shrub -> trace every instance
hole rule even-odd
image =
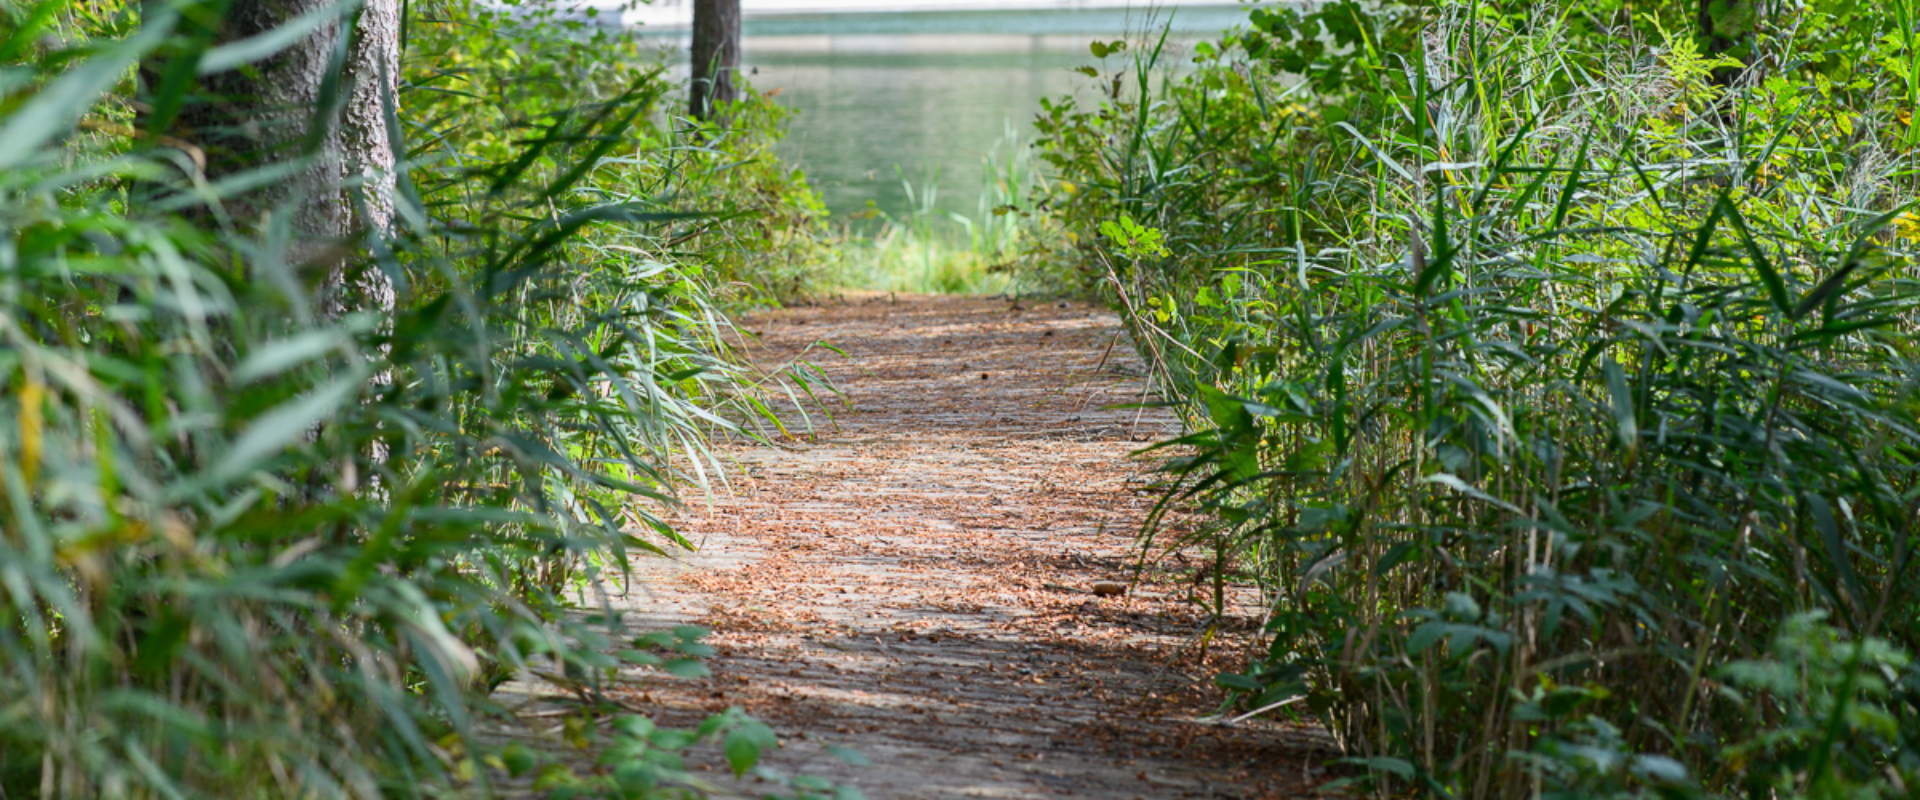
[[[1908,32],[1891,19],[1819,18],[1819,36],[1887,43],[1836,84],[1828,62],[1804,59],[1806,31],[1759,22],[1750,40],[1757,68],[1726,84],[1727,62],[1644,17],[1637,33],[1559,5],[1534,11],[1452,2],[1424,14],[1332,3],[1313,15],[1277,11],[1201,53],[1198,71],[1157,74],[1151,47],[1135,66],[1136,88],[1087,111],[1060,105],[1044,120],[1053,162],[1082,192],[1060,204],[1087,246],[1084,273],[1103,281],[1192,432],[1171,443],[1166,503],[1195,502],[1212,521],[1185,534],[1149,527],[1145,546],[1196,543],[1216,554],[1215,609],[1224,613],[1228,580],[1258,585],[1269,603],[1268,645],[1242,674],[1219,677],[1250,708],[1302,695],[1377,789],[1476,797],[1750,793],[1754,796],[1871,794],[1914,785],[1913,695],[1866,684],[1910,685],[1919,581],[1912,528],[1920,514],[1916,246],[1897,224],[1914,194]],[[1859,649],[1838,662],[1863,683],[1756,692],[1754,662],[1809,641],[1798,615],[1816,610]],[[1287,64],[1315,79],[1309,88],[1275,69]],[[1165,254],[1136,244],[1163,235]]]
[[[634,632],[567,612],[600,604],[599,588],[635,555],[687,544],[653,514],[699,471],[707,435],[764,412],[724,344],[712,266],[676,260],[673,237],[700,199],[612,196],[604,182],[640,182],[643,170],[604,158],[616,148],[640,153],[656,181],[683,187],[639,124],[661,90],[653,72],[614,72],[598,85],[608,91],[532,109],[524,96],[474,94],[465,108],[412,102],[426,90],[417,84],[387,121],[421,144],[398,192],[401,224],[328,249],[295,238],[284,223],[225,219],[220,204],[272,172],[243,173],[210,185],[181,147],[130,131],[129,67],[160,45],[190,59],[209,46],[204,37],[169,35],[176,8],[149,5],[149,16],[48,2],[7,11],[0,60],[12,64],[0,86],[0,544],[0,794],[9,797],[420,796],[537,773],[541,788],[616,797],[683,796],[694,786],[678,754],[696,742],[721,737],[737,771],[772,742],[767,728],[730,712],[693,731],[656,730],[645,718],[586,719],[582,740],[605,742],[610,758],[580,768],[483,736],[486,692],[513,674],[543,675],[584,691],[622,664],[607,652]],[[327,314],[307,260],[317,252],[384,275],[398,291],[397,306]],[[637,638],[629,659],[686,672],[702,647],[694,629]],[[527,137],[480,141],[464,117],[490,102]],[[740,219],[700,229],[703,236],[738,236]]]

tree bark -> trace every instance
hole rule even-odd
[[[692,79],[690,87],[690,113],[694,118],[709,120],[720,107],[737,99],[735,77],[740,65],[740,35],[741,23],[740,0],[694,0],[692,56]]]
[[[155,121],[167,129],[155,132],[200,148],[196,158],[210,180],[256,170],[288,170],[286,175],[242,196],[223,198],[223,210],[246,227],[266,228],[274,215],[286,214],[297,237],[290,257],[305,268],[317,270],[317,313],[331,319],[356,308],[391,309],[395,300],[392,286],[377,269],[355,271],[362,234],[387,230],[393,221],[396,155],[387,119],[397,93],[400,17],[398,0],[361,0],[357,15],[341,14],[261,62],[202,77],[203,97],[186,105],[174,119]],[[339,0],[233,0],[207,33],[215,43],[233,42],[265,33],[304,16],[342,7]],[[169,68],[165,56],[141,69],[150,86]]]
[[[343,72],[350,90],[335,127],[329,160],[341,178],[327,194],[351,202],[344,205],[348,213],[337,230],[349,239],[362,235],[386,235],[394,224],[397,158],[390,119],[397,115],[400,35],[401,24],[399,0],[365,0],[349,45]],[[343,267],[332,270],[321,300],[323,313],[334,318],[353,308],[393,310],[396,299],[392,283],[376,267],[349,275]],[[344,186],[357,180],[358,190]]]

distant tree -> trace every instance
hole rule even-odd
[[[738,98],[734,79],[741,62],[740,40],[741,20],[740,0],[694,0],[692,56],[692,77],[690,89],[690,112],[693,117],[704,120],[710,118],[716,108]]]
[[[264,224],[270,214],[288,213],[297,239],[291,256],[307,268],[321,270],[319,313],[334,318],[353,308],[393,308],[393,287],[377,271],[349,274],[360,234],[388,229],[394,219],[395,149],[388,122],[397,87],[401,23],[398,0],[212,0],[183,12],[183,46],[164,51],[141,66],[151,101],[143,107],[143,127],[156,138],[187,150],[191,161],[210,181],[250,171],[266,176],[283,169],[287,174],[243,194],[223,199],[225,212],[248,224]],[[272,43],[275,32],[298,34],[278,47],[238,48],[240,63],[208,59],[209,47],[245,42]],[[177,91],[197,74],[201,92]]]

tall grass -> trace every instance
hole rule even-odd
[[[733,712],[689,732],[583,711],[577,740],[615,744],[616,756],[581,765],[476,737],[486,691],[514,674],[546,675],[565,686],[588,687],[627,660],[689,672],[697,630],[650,637],[562,613],[601,602],[596,589],[632,556],[686,545],[656,514],[700,469],[707,434],[764,411],[726,347],[715,283],[738,275],[676,255],[689,224],[712,241],[740,230],[689,212],[699,198],[678,193],[728,157],[719,145],[685,171],[659,150],[634,150],[652,134],[635,126],[662,90],[644,73],[606,94],[528,107],[505,81],[446,92],[466,104],[409,104],[431,88],[413,72],[408,95],[391,99],[387,123],[414,145],[399,181],[397,227],[342,242],[300,242],[280,208],[246,219],[222,212],[281,165],[210,181],[186,145],[134,130],[132,66],[161,47],[190,65],[212,42],[174,31],[182,18],[217,19],[222,5],[170,4],[78,12],[53,1],[1,11],[0,58],[13,66],[0,90],[0,511],[0,797],[372,797],[488,793],[515,775],[555,792],[613,797],[682,796],[701,787],[679,756],[693,742],[726,736],[729,762],[745,770],[772,733]],[[318,251],[385,276],[399,292],[395,309],[323,314],[315,268],[301,259]],[[138,102],[196,102],[189,81],[152,88]]]
[[[1031,142],[1023,140],[1009,122],[1007,132],[983,155],[980,187],[970,214],[945,209],[940,205],[938,176],[917,186],[902,173],[901,181],[911,209],[897,217],[875,208],[857,215],[867,222],[863,230],[844,225],[822,267],[828,284],[874,291],[949,294],[996,294],[1037,289],[1035,261],[1053,233],[1036,214],[1035,198],[1044,193],[1044,178],[1038,170]]]
[[[1150,526],[1143,545],[1195,544],[1213,551],[1217,611],[1229,582],[1257,585],[1269,600],[1266,649],[1220,682],[1255,709],[1302,697],[1377,791],[1465,797],[1909,796],[1920,773],[1920,674],[1915,668],[1920,502],[1920,269],[1911,208],[1917,167],[1906,122],[1914,73],[1900,73],[1902,32],[1871,22],[1841,34],[1885,38],[1874,79],[1840,86],[1811,65],[1795,29],[1761,29],[1747,77],[1726,87],[1688,36],[1592,28],[1570,5],[1513,14],[1479,3],[1447,3],[1425,20],[1359,15],[1342,91],[1314,96],[1262,61],[1273,26],[1228,38],[1220,61],[1191,77],[1155,83],[1151,48],[1141,58],[1135,92],[1046,119],[1053,163],[1089,190],[1065,210],[1084,237],[1109,222],[1089,260],[1193,428],[1171,448],[1165,508],[1196,503],[1213,521],[1187,533]]]

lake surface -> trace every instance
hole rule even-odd
[[[1034,138],[1032,121],[1041,100],[1088,88],[1091,79],[1072,70],[1096,63],[1087,46],[1093,39],[1110,40],[1141,32],[1149,21],[1143,13],[1121,10],[841,14],[745,21],[743,35],[743,67],[752,86],[797,112],[781,154],[804,170],[837,219],[847,219],[872,203],[896,219],[929,200],[940,209],[975,215],[984,181],[983,159],[991,152],[1004,159]],[[1181,7],[1170,12],[1176,36],[1186,41],[1213,35],[1245,20],[1245,8],[1230,6]]]

